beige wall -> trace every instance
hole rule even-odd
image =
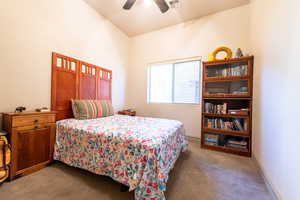
[[[299,46],[300,42],[300,2],[297,0],[253,0],[250,7],[251,25],[251,43],[255,57],[254,118],[253,128],[254,138],[254,154],[270,183],[277,194],[283,200],[298,200],[300,196],[299,184],[300,178],[300,155],[299,157],[300,148],[299,113],[300,86],[299,73],[300,75],[299,56],[300,50]]]
[[[195,56],[202,56],[205,61],[209,53],[219,46],[224,45],[234,49],[241,47],[245,52],[249,52],[249,6],[244,6],[222,12],[189,22],[139,36],[132,38],[130,57],[130,62],[128,84],[129,91],[128,96],[128,106],[136,108],[139,115],[176,119],[183,122],[187,131],[187,135],[200,138],[201,112],[201,105],[174,104],[147,104],[147,63],[158,62],[168,60],[185,58]]]
[[[114,70],[113,71],[113,103],[116,110],[122,108],[125,102],[126,84],[126,78],[128,62],[128,51],[130,39],[108,21],[99,15],[82,0],[6,0],[1,1],[0,14],[0,111],[13,111],[16,106],[22,105],[32,109],[43,106],[50,106],[51,70],[51,52],[54,51]]]

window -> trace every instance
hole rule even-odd
[[[188,61],[178,63],[166,64],[150,66],[148,73],[148,103],[177,103],[200,104],[200,61]]]

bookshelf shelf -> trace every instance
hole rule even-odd
[[[204,94],[204,96],[203,96],[205,99],[210,98],[224,98],[222,99],[226,98],[230,99],[231,98],[239,98],[237,99],[242,98],[247,98],[251,99],[250,95],[237,95],[231,94],[233,95],[228,94],[220,95],[222,94],[217,94],[211,95],[213,94],[207,95],[209,94]]]
[[[229,147],[221,146],[215,146],[203,144],[202,147],[202,148],[212,150],[228,153],[244,156],[250,157],[251,156],[251,152],[249,150],[235,149]]]
[[[234,97],[230,96],[232,97],[217,96],[205,96],[204,94],[203,99],[206,100],[214,100],[218,99],[229,100],[239,100],[243,99],[246,100],[250,100],[253,98],[249,97]]]
[[[254,58],[254,56],[247,56],[249,57],[235,58],[230,59],[226,60],[222,60],[212,61],[203,62],[203,64],[207,66],[212,65],[231,64],[229,63],[244,62],[242,61],[248,62],[249,60],[253,60]]]
[[[226,77],[218,76],[220,77],[209,78],[205,78],[203,79],[207,82],[222,82],[235,81],[248,80],[249,78],[249,76],[232,76]]]
[[[235,114],[225,114],[209,113],[203,113],[204,116],[219,117],[234,118],[249,118],[249,117],[248,113],[247,115]]]
[[[249,132],[234,131],[230,130],[223,129],[211,128],[204,128],[203,132],[204,131],[206,133],[220,134],[225,135],[237,136],[242,137],[250,137]]]
[[[201,143],[202,148],[224,152],[244,156],[251,157],[252,147],[252,101],[253,79],[253,63],[254,57],[244,57],[227,60],[208,62],[203,62],[203,74],[202,85],[203,89],[202,106],[202,120]]]

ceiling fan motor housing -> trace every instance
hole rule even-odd
[[[159,8],[162,13],[164,13],[168,11],[170,7],[169,6],[169,5],[166,0],[153,0],[155,3]],[[124,6],[123,5],[123,9],[127,10],[131,9],[131,8],[134,4],[137,1],[135,0],[127,0]],[[177,0],[171,0],[174,1],[179,1]]]
[[[178,8],[179,6],[179,2],[180,4],[179,0],[172,0],[168,2],[170,3],[169,4],[171,8]]]

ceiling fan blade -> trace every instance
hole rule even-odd
[[[124,6],[123,5],[123,9],[129,10],[134,4],[136,1],[137,0],[127,0]]]
[[[164,13],[168,11],[169,10],[169,6],[166,2],[165,0],[154,0],[154,1],[160,9],[162,13]]]

